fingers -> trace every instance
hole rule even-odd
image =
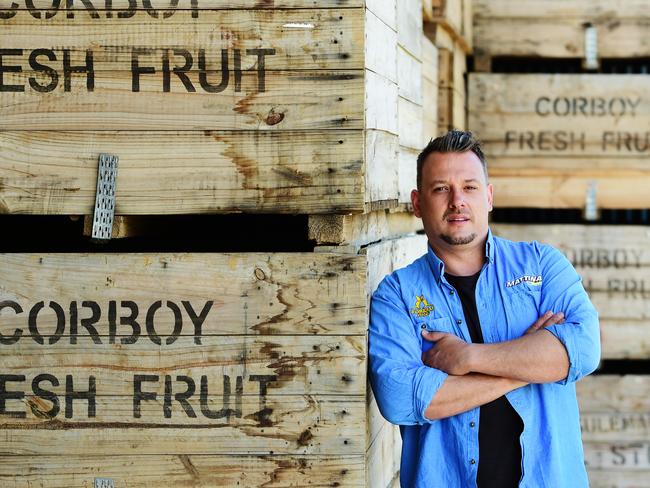
[[[422,333],[422,337],[426,340],[431,342],[435,342],[440,340],[446,336],[447,336],[451,334],[440,332],[423,330]]]
[[[538,320],[527,329],[526,334],[548,327],[552,325],[560,324],[564,323],[564,316],[563,312],[552,313],[552,311],[548,311],[541,316]]]

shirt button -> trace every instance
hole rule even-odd
[[[426,324],[421,324],[421,329],[425,329],[426,328]]]
[[[454,291],[452,290],[450,290],[449,293],[449,295],[454,295]]]
[[[471,459],[470,462],[471,465],[474,465],[476,463],[475,459]]]
[[[456,321],[457,325],[461,325],[462,324],[462,320],[461,319],[457,319]]]
[[[471,423],[469,424],[471,428],[474,428],[475,426],[475,422],[471,421],[473,422],[469,422]]]

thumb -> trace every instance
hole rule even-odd
[[[428,341],[433,342],[439,341],[447,335],[449,334],[441,332],[433,331],[429,331],[423,330],[422,333],[423,338]]]

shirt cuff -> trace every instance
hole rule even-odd
[[[550,332],[562,343],[566,350],[569,362],[569,369],[566,378],[563,379],[556,382],[557,384],[566,385],[567,383],[577,381],[580,376],[580,368],[578,355],[574,346],[574,334],[567,328],[572,326],[570,323],[565,323],[561,324],[557,324],[546,327],[544,329]]]
[[[414,386],[414,397],[415,414],[419,423],[431,423],[436,420],[425,417],[425,413],[434,396],[448,376],[448,374],[440,370],[426,366],[422,366],[418,371],[416,378],[416,383]]]

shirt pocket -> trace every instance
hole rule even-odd
[[[425,318],[418,321],[421,344],[422,344],[422,352],[429,350],[433,345],[433,343],[424,339],[421,335],[422,330],[457,334],[454,327],[451,317],[439,317],[437,318]]]
[[[541,288],[538,286],[527,286],[525,283],[512,288],[506,292],[506,315],[508,319],[509,331],[508,337],[501,338],[501,340],[509,340],[521,337],[528,328],[539,318],[540,314],[539,308],[541,301]]]

